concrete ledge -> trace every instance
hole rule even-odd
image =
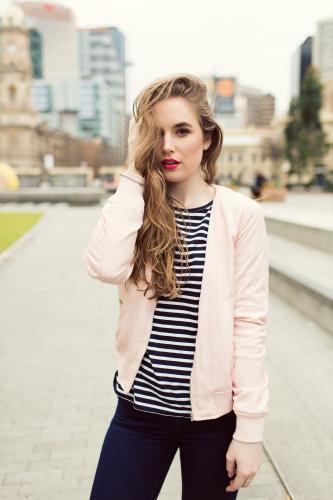
[[[104,197],[108,194],[103,189],[95,188],[58,188],[54,187],[52,188],[23,188],[15,191],[0,189],[0,203],[25,203],[29,202],[38,203],[47,202],[52,203],[65,202],[71,205],[94,205],[99,204]]]
[[[265,221],[268,232],[272,233],[287,239],[292,240],[317,249],[333,254],[333,230],[322,225],[315,226],[270,216],[265,215]]]
[[[294,241],[292,237],[282,237],[268,232],[270,268],[270,286],[271,290],[312,320],[333,335],[333,259],[332,254]]]
[[[289,271],[287,272],[277,265],[272,263],[270,266],[270,290],[281,297],[284,300],[295,307],[310,319],[328,332],[333,335],[333,291],[309,282],[306,278]]]

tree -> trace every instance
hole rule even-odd
[[[326,154],[330,146],[326,141],[327,136],[322,127],[320,120],[320,110],[322,106],[322,86],[316,69],[310,65],[306,72],[302,86],[300,96],[291,100],[288,114],[289,119],[284,131],[285,141],[284,156],[289,160],[291,167],[288,175],[296,173],[300,181],[304,172],[314,167]]]

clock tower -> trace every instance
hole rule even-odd
[[[0,27],[0,108],[0,126],[19,126],[34,127],[39,123],[38,114],[32,107],[31,94],[32,69],[29,45],[29,33],[26,26],[24,13],[18,5],[11,5],[2,19]]]
[[[6,162],[18,171],[24,169],[40,170],[41,160],[41,121],[36,110],[33,109],[31,92],[32,82],[32,67],[30,55],[30,49],[29,32],[26,24],[24,12],[18,5],[12,4],[3,16],[0,25],[0,161]]]
[[[33,76],[30,52],[30,41],[29,32],[23,9],[19,5],[11,4],[0,20],[0,162],[5,162],[15,168],[18,174],[28,182],[36,182],[40,173],[45,174],[44,159],[46,154],[53,154],[57,165],[79,164],[81,157],[81,145],[80,141],[59,129],[55,130],[50,128],[47,123],[39,116],[32,103],[32,80]]]

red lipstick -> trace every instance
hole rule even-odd
[[[168,158],[163,158],[163,161],[162,159],[161,164],[164,168],[169,169],[174,169],[178,166],[180,162],[177,160],[171,157],[166,157]]]

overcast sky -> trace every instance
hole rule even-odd
[[[214,73],[220,76],[235,76],[242,85],[255,86],[276,96],[277,115],[285,112],[289,106],[290,88],[291,56],[296,48],[307,37],[315,34],[317,21],[333,16],[333,0],[193,0],[109,0],[95,0],[87,2],[80,0],[63,0],[58,2],[74,9],[78,27],[94,27],[102,25],[117,26],[125,35],[127,60],[134,64],[127,69],[127,109],[131,111],[133,101],[144,85],[156,78],[170,73],[187,72],[200,76]]]

